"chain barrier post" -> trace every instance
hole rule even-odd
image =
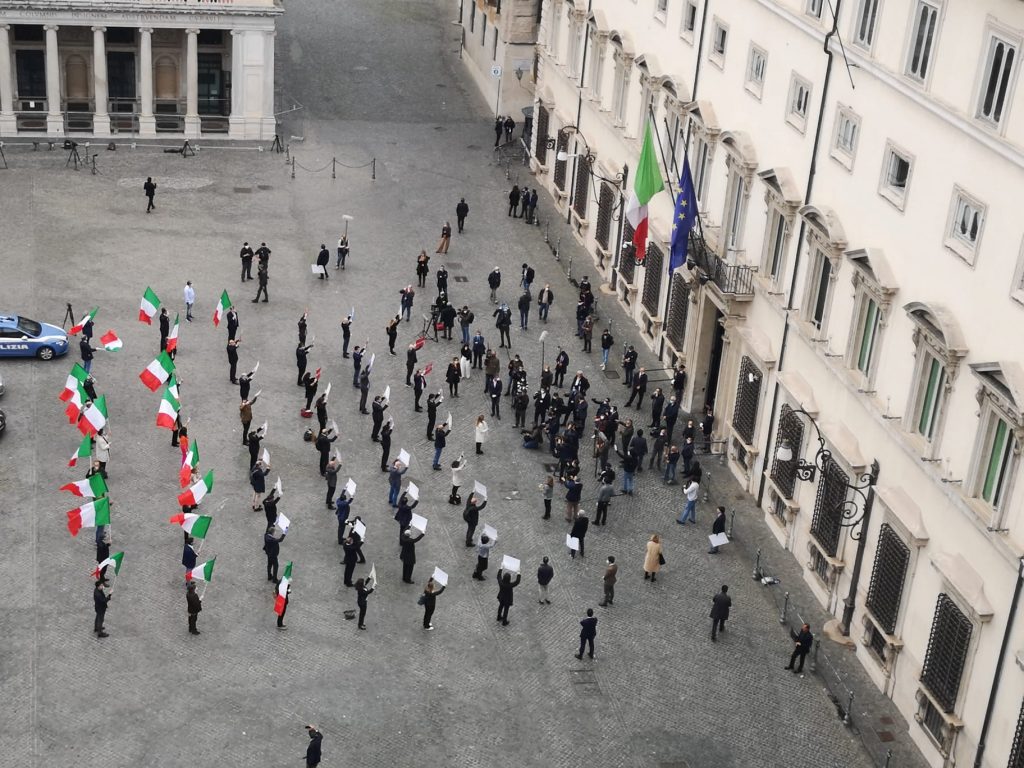
[[[760,547],[757,549],[754,567],[752,573],[752,579],[756,581],[762,579],[762,573],[760,565],[761,557],[761,549]]]
[[[371,179],[374,180],[376,179],[376,175],[375,168],[376,160],[374,157],[371,162],[371,166],[372,170],[371,173]]]
[[[852,689],[849,693],[848,701],[845,713],[842,721],[844,725],[849,726],[851,721],[851,712],[855,695]]]
[[[336,179],[336,157],[332,157],[332,179]]]
[[[779,617],[779,623],[785,625],[786,623],[788,609],[788,605],[790,598],[790,594],[787,590],[784,596],[784,600],[782,608]]]
[[[295,159],[293,156],[291,159],[291,178],[294,179],[295,177]]]
[[[817,663],[818,653],[820,649],[820,639],[816,638],[814,642],[814,647],[813,652],[811,656],[810,667],[810,672],[814,674],[817,670]]]

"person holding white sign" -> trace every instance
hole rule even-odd
[[[506,572],[499,568],[497,575],[499,584],[497,621],[501,622],[503,626],[509,625],[508,616],[508,612],[514,601],[513,589],[521,582],[521,574],[517,573],[513,582],[511,574]]]
[[[367,585],[365,580],[361,578],[355,582],[355,587],[357,594],[357,606],[359,610],[358,619],[358,629],[363,630],[367,630],[364,622],[367,606],[367,597],[375,591],[373,585]]]
[[[416,543],[424,537],[425,533],[420,533],[418,536],[413,534],[413,529],[405,529],[401,537],[401,548],[400,559],[403,564],[403,573],[402,580],[404,583],[411,584],[415,583],[412,578],[414,566],[416,562],[415,547]]]
[[[477,545],[477,564],[472,577],[477,580],[484,580],[482,573],[488,569],[489,555],[495,544],[486,534],[482,534]]]
[[[473,535],[479,522],[479,512],[486,507],[487,501],[478,499],[474,492],[468,499],[463,514],[463,520],[467,523],[467,528],[465,540],[465,547],[473,547]]]

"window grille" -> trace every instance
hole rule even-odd
[[[746,444],[751,445],[753,441],[756,424],[762,378],[761,372],[749,357],[743,356],[741,363],[732,426]]]
[[[804,428],[801,419],[787,403],[781,406],[775,450],[776,455],[784,440],[788,442],[793,452],[793,458],[787,462],[782,462],[775,458],[771,470],[771,478],[781,493],[788,499],[792,500],[795,492],[796,468],[801,450]]]
[[[564,192],[566,184],[567,160],[557,160],[557,154],[568,151],[569,134],[562,128],[558,134],[556,146],[556,159],[554,169],[554,181],[555,185],[559,190]]]
[[[658,314],[663,268],[664,254],[658,245],[650,243],[648,249],[647,257],[645,263],[645,278],[642,299],[642,303],[644,307],[653,318]]]
[[[634,233],[632,225],[625,220],[623,230],[623,242],[629,244],[629,246],[624,246],[619,261],[619,272],[623,279],[628,284],[634,283],[636,261],[633,252],[632,242]]]
[[[550,112],[545,106],[539,106],[537,125],[536,145],[535,154],[538,162],[542,165],[546,163],[548,149],[546,144],[549,134]]]
[[[820,473],[813,517],[810,531],[813,537],[830,557],[836,557],[842,531],[843,513],[848,491],[849,478],[834,459],[825,458],[824,471]]]
[[[667,334],[669,340],[677,350],[682,350],[685,344],[689,305],[690,289],[689,283],[678,273],[673,273],[670,289],[671,293],[667,326]]]
[[[973,626],[949,596],[943,593],[939,595],[921,677],[921,681],[945,712],[950,713],[954,710],[962,676],[967,657]]]
[[[881,526],[866,603],[867,608],[885,632],[894,635],[907,570],[910,558],[910,549],[896,533],[892,527],[886,523]]]
[[[1024,768],[1024,704],[1019,715],[1015,733],[1011,748],[1010,756],[1008,764],[1008,768]]]
[[[610,184],[603,183],[600,191],[595,236],[598,243],[606,251],[609,247],[609,241],[611,229],[613,208],[615,199],[615,194]]]
[[[586,219],[588,201],[589,189],[591,181],[591,165],[586,157],[580,157],[578,160],[574,199],[573,206],[577,216],[581,219]]]

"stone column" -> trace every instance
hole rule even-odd
[[[92,27],[93,35],[94,110],[93,127],[93,133],[98,136],[110,136],[110,118],[108,112],[108,81],[105,42],[105,27],[99,26]]]
[[[201,133],[201,123],[198,113],[198,28],[186,29],[186,101],[185,134],[187,138],[198,138]]]
[[[276,119],[274,113],[275,41],[276,31],[270,30],[264,33],[263,82],[263,92],[259,139],[272,139],[276,132]]]
[[[152,28],[144,27],[140,29],[140,58],[139,62],[140,74],[140,101],[139,136],[151,137],[156,135],[154,111],[154,94],[152,48]]]
[[[13,97],[14,87],[11,63],[10,34],[10,25],[0,23],[0,135],[9,136],[16,133],[16,120],[13,107]]]
[[[47,133],[56,136],[64,136],[64,124],[62,112],[61,85],[57,32],[59,28],[57,25],[44,25],[46,46],[45,51],[45,73],[48,111],[47,120]]]
[[[244,138],[245,130],[245,98],[244,48],[246,37],[244,30],[231,30],[232,42],[231,71],[231,110],[229,120],[229,138]]]

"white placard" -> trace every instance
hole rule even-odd
[[[407,467],[410,465],[410,456],[408,452],[404,449],[400,449],[397,459],[401,464]]]
[[[270,453],[267,448],[263,448],[260,455],[260,459],[264,464],[265,466],[269,466],[270,462]]]
[[[346,483],[344,489],[350,501],[354,498],[356,491],[357,485],[352,478],[349,478]]]
[[[367,581],[371,582],[375,585],[377,581],[377,576],[376,572],[375,563],[373,563],[369,572],[367,576]]]
[[[375,353],[373,353],[368,364],[367,369],[368,371],[372,370],[373,365],[375,360]]]
[[[481,498],[486,501],[487,497],[487,488],[478,481],[474,481],[474,487],[473,494]]]
[[[414,483],[410,481],[407,486],[406,493],[415,501],[419,501],[419,491],[418,486]]]
[[[451,413],[449,410],[445,424],[449,432],[452,428],[453,424],[453,418]]]
[[[284,514],[279,512],[276,519],[275,523],[278,528],[282,531],[286,535],[290,526],[290,519]]]
[[[729,539],[725,533],[721,533],[717,534],[713,534],[709,535],[709,541],[712,546],[716,547],[725,545],[729,543]]]
[[[268,423],[266,420],[260,427],[257,431],[258,431],[261,436],[265,438],[267,433],[268,427]]]
[[[262,392],[261,388],[248,400],[250,404],[254,403],[259,396]]]
[[[387,385],[383,393],[383,398],[385,401],[389,401],[391,392],[390,385]]]
[[[338,429],[338,427],[335,420],[332,419],[329,430],[335,434],[335,435],[339,434]]]
[[[355,316],[356,311],[354,306],[350,309],[349,318],[353,321]]]
[[[324,397],[325,403],[331,391],[332,384],[329,382],[326,387],[324,393]]]
[[[352,527],[353,532],[357,534],[361,540],[365,542],[366,538],[366,527],[364,523],[360,520],[354,520]]]
[[[311,266],[311,273],[315,275],[324,275],[324,268],[314,262]]]
[[[496,542],[497,538],[497,533],[495,529],[491,526],[485,524],[483,530],[482,535],[486,535],[491,543]]]
[[[259,360],[258,362],[254,365],[254,367],[250,373],[250,375],[253,375],[258,371],[260,364]]]
[[[520,572],[520,560],[509,555],[505,555],[504,554],[500,568],[504,571],[519,574]]]
[[[428,519],[414,512],[413,511],[410,523],[411,527],[416,529],[425,534]]]
[[[443,587],[447,586],[448,580],[448,574],[444,571],[439,568],[440,567],[435,567],[432,575],[432,579]]]
[[[544,342],[548,334],[549,333],[545,330],[543,331],[542,331],[538,338],[539,343],[540,342]]]
[[[566,545],[570,550],[574,551],[578,551],[580,542],[578,538],[574,537],[573,538],[570,534],[566,534]]]
[[[282,481],[279,475],[274,485],[274,489],[279,497],[283,494],[283,490]]]

